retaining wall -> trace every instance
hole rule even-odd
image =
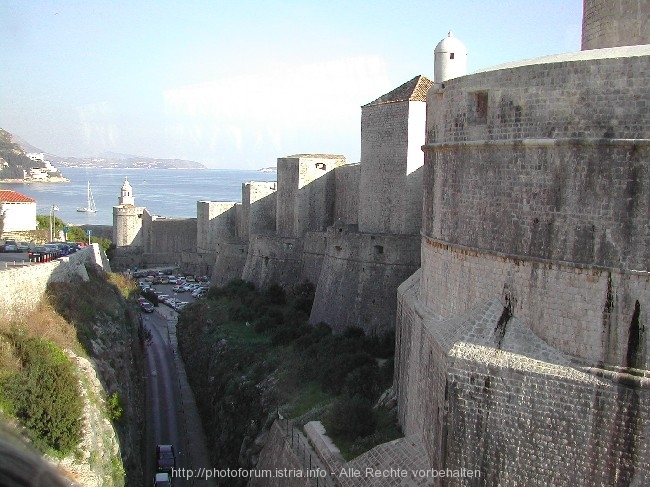
[[[47,283],[68,281],[75,279],[90,280],[85,268],[85,264],[95,264],[110,272],[110,266],[103,251],[99,248],[98,244],[93,244],[73,254],[50,262],[37,264],[28,264],[0,271],[0,319],[5,320],[19,319],[23,314],[35,309],[46,291]]]

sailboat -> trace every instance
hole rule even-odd
[[[87,206],[82,208],[77,208],[78,213],[79,212],[92,213],[96,213],[97,211],[94,200],[91,190],[89,181],[88,183],[87,188]]]

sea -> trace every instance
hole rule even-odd
[[[60,168],[60,172],[71,181],[59,183],[47,182],[0,183],[0,189],[10,189],[35,199],[37,203],[37,215],[49,215],[54,205],[54,215],[70,226],[85,225],[112,225],[112,207],[118,204],[121,188],[126,176],[131,185],[136,206],[147,208],[150,213],[164,217],[193,218],[197,217],[197,201],[218,201],[241,202],[242,192],[242,183],[250,181],[276,181],[276,173],[251,170],[205,169],[102,168]],[[89,182],[97,210],[97,213],[81,213],[76,210],[87,206],[87,188]]]

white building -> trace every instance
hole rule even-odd
[[[3,232],[20,231],[30,231],[35,230],[37,226],[36,213],[36,200],[15,191],[9,190],[0,190],[0,213],[3,217]]]

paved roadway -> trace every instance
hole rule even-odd
[[[161,303],[152,314],[141,313],[144,325],[151,333],[151,340],[146,346],[146,380],[147,394],[146,451],[144,461],[145,486],[152,482],[155,471],[155,448],[157,444],[173,444],[176,451],[177,461],[177,468],[192,469],[196,478],[200,473],[200,469],[211,469],[204,434],[192,392],[187,381],[183,362],[177,351],[176,330],[176,312]],[[188,479],[177,475],[174,481],[174,487],[192,486],[216,486],[215,482],[197,478]],[[172,285],[155,285],[155,289],[173,296]],[[178,298],[186,301],[193,301],[189,293],[181,293]]]

